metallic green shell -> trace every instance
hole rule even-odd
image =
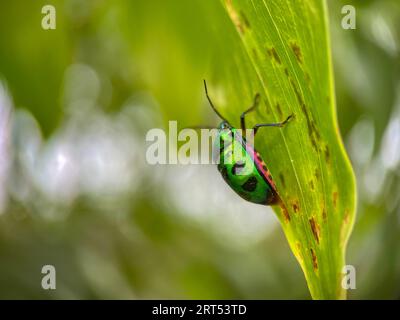
[[[256,151],[246,143],[245,139],[237,129],[221,124],[215,141],[214,148],[218,151],[218,169],[226,182],[236,193],[246,200],[254,203],[268,205],[277,203],[278,197],[274,184],[266,166]]]

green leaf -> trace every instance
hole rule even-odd
[[[215,102],[226,117],[235,125],[239,125],[239,116],[250,104],[255,93],[260,92],[263,98],[258,111],[248,119],[249,126],[259,123],[281,121],[293,113],[295,119],[282,129],[264,128],[259,131],[254,144],[264,158],[276,183],[278,192],[284,203],[274,208],[278,216],[291,248],[305,275],[313,299],[342,299],[347,296],[342,286],[342,269],[345,263],[346,244],[352,228],[355,214],[355,178],[340,137],[335,110],[335,100],[326,5],[324,0],[284,0],[280,1],[262,0],[243,1],[237,0],[227,0],[222,3],[237,31],[235,41],[238,47],[229,53],[221,47],[221,55],[226,57],[226,61],[215,59],[218,68],[208,91],[215,92]],[[221,33],[221,37],[225,37],[225,45],[232,34]]]
[[[294,118],[285,128],[262,128],[257,135],[255,145],[265,160],[276,184],[284,205],[284,211],[279,206],[275,209],[292,250],[304,272],[312,297],[316,299],[345,298],[346,294],[341,286],[342,274],[346,245],[354,221],[355,203],[355,182],[353,173],[340,138],[335,111],[335,100],[327,23],[327,10],[325,2],[320,0],[258,0],[208,1],[198,0],[186,1],[180,0],[168,1],[147,1],[129,2],[132,8],[123,23],[123,29],[129,35],[133,59],[146,85],[158,100],[165,120],[178,119],[182,127],[198,124],[217,124],[205,116],[212,113],[205,98],[201,82],[204,77],[208,82],[210,94],[219,111],[237,128],[240,124],[240,114],[251,105],[255,94],[259,92],[263,99],[257,111],[248,115],[247,122],[248,128],[257,123],[282,121],[293,112]],[[143,30],[143,34],[136,31]]]

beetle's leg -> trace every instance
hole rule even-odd
[[[258,93],[257,93],[254,98],[253,105],[247,110],[242,113],[240,117],[241,128],[243,132],[246,130],[245,117],[246,114],[252,111],[258,106],[260,98],[260,94]]]
[[[254,136],[255,136],[257,132],[260,127],[283,127],[293,116],[293,114],[289,116],[284,121],[277,123],[270,123],[256,124],[253,128],[254,132]]]

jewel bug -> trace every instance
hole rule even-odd
[[[222,120],[218,128],[216,139],[214,144],[214,148],[217,152],[218,166],[218,170],[227,184],[240,196],[246,200],[257,204],[270,205],[278,204],[280,200],[275,184],[269,171],[265,163],[260,155],[253,146],[253,144],[246,141],[245,133],[246,131],[246,123],[245,118],[248,113],[255,110],[259,103],[260,95],[256,93],[252,106],[241,114],[240,119],[241,129],[234,128],[221,114],[215,107],[208,93],[206,81],[204,79],[204,88],[207,99],[211,107],[214,111]],[[277,123],[268,123],[256,124],[252,129],[254,138],[260,127],[282,127],[291,119],[293,115],[289,115],[284,121]]]

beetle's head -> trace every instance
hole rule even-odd
[[[217,138],[220,145],[221,146],[228,144],[228,145],[232,143],[232,140],[234,135],[233,131],[233,127],[226,121],[222,121],[219,125],[217,129],[218,129],[218,133]],[[220,150],[220,148],[217,149]]]
[[[218,127],[219,130],[227,130],[232,129],[232,126],[226,121],[222,121]]]

